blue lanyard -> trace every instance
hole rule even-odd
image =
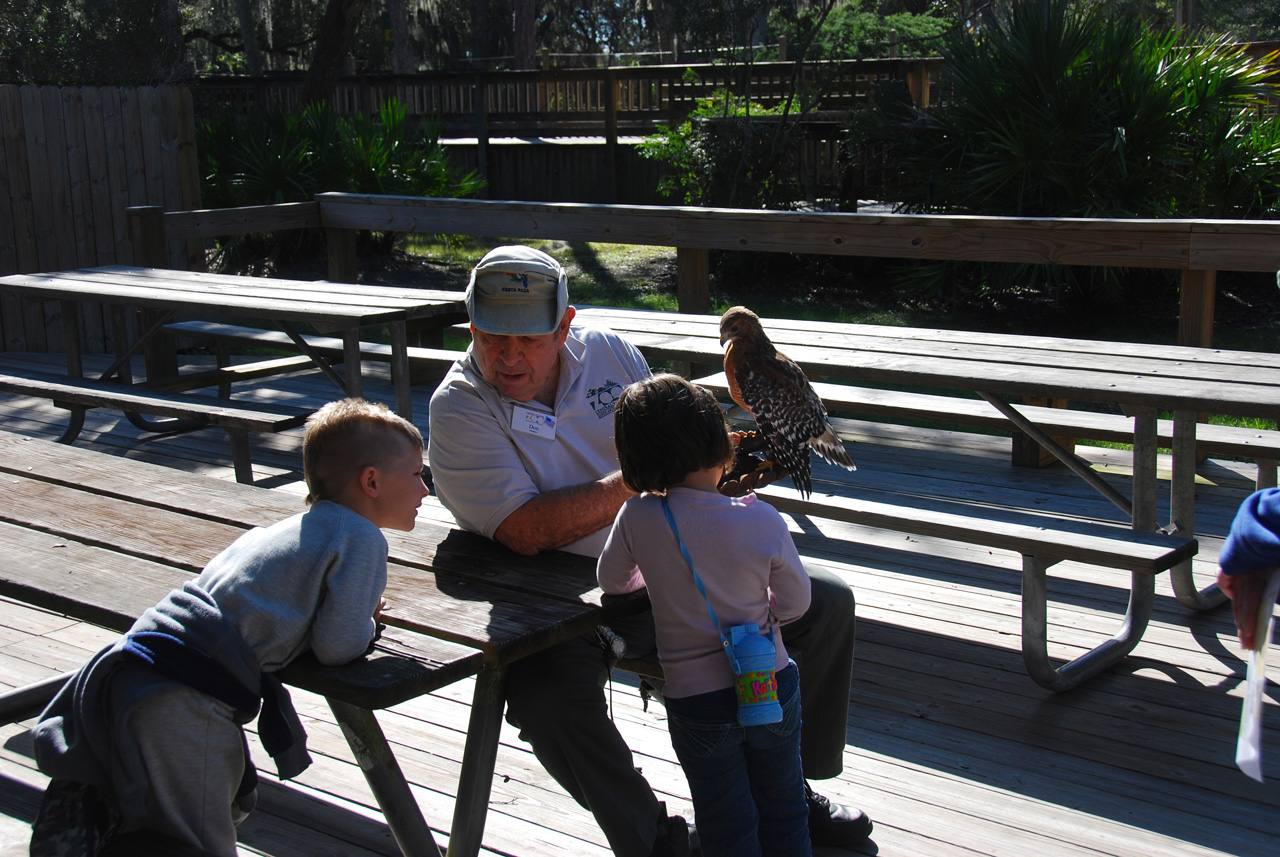
[[[721,642],[724,647],[724,654],[728,655],[728,662],[733,669],[733,674],[742,675],[742,669],[733,653],[733,648],[719,625],[719,620],[716,616],[716,609],[712,608],[712,602],[707,595],[707,587],[703,586],[703,578],[698,577],[698,569],[694,569],[694,560],[685,546],[685,540],[680,538],[680,527],[676,527],[676,518],[671,513],[671,504],[667,503],[667,498],[663,495],[662,502],[662,510],[667,513],[667,523],[671,524],[671,530],[676,536],[676,544],[680,546],[680,554],[689,565],[690,572],[694,573],[694,582],[703,596],[703,601],[707,601],[707,612],[721,637]]]

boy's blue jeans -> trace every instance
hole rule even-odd
[[[704,857],[807,857],[812,853],[808,830],[808,813],[800,754],[801,716],[797,667],[793,663],[777,674],[778,695],[784,718],[779,723],[747,727],[738,724],[736,694],[732,688],[684,698],[667,698],[665,702],[673,747],[688,780],[694,805],[696,824]]]

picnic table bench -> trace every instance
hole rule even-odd
[[[0,373],[0,392],[46,399],[72,411],[67,428],[57,441],[66,445],[74,442],[82,429],[86,409],[105,407],[122,410],[133,420],[141,420],[137,415],[143,413],[169,418],[169,423],[145,422],[141,427],[149,431],[183,430],[208,426],[224,429],[230,440],[234,472],[238,482],[252,483],[253,477],[249,432],[273,433],[301,426],[313,411],[282,404],[265,404],[190,396],[140,385],[125,386],[115,383],[23,370],[21,374],[10,372]],[[239,379],[251,378],[259,363],[236,374]],[[280,361],[269,361],[275,368]]]
[[[434,855],[439,853],[373,712],[474,674],[476,683],[447,854],[474,857],[480,848],[498,746],[507,664],[557,643],[584,634],[613,616],[645,609],[643,595],[602,608],[592,560],[557,552],[536,557],[519,557],[487,539],[421,518],[413,533],[387,532],[390,552],[384,634],[371,655],[343,667],[326,667],[302,657],[280,673],[287,684],[324,694],[404,854]],[[248,528],[267,525],[304,509],[301,498],[85,450],[0,432],[0,472],[6,480],[6,502],[0,510],[0,550],[9,560],[0,571],[0,594],[119,630],[192,575]],[[56,680],[0,697],[0,714],[27,717],[56,691]]]
[[[184,321],[167,324],[164,329],[171,334],[196,340],[210,340],[216,342],[219,366],[229,366],[230,346],[234,345],[276,349],[299,350],[304,348],[330,359],[343,357],[344,341],[335,337],[303,335],[294,340],[286,332],[227,323],[203,321]],[[457,351],[419,346],[406,346],[405,351],[411,376],[415,381],[446,370],[462,355]],[[362,358],[389,363],[394,359],[392,347],[388,344],[360,341],[359,348]]]
[[[1138,645],[1154,609],[1154,576],[1194,557],[1199,542],[1155,532],[1142,532],[1105,524],[1045,516],[1018,520],[986,513],[941,511],[839,496],[814,494],[805,500],[795,490],[774,484],[756,492],[782,513],[825,518],[919,536],[932,537],[1016,552],[1022,556],[1022,656],[1029,675],[1041,686],[1054,691],[1068,690],[1117,663]],[[1073,561],[1129,572],[1129,600],[1121,629],[1115,636],[1056,668],[1048,655],[1047,570],[1061,561]]]

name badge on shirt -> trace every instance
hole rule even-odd
[[[556,418],[552,415],[519,406],[514,406],[511,426],[514,431],[521,432],[554,441],[556,428]]]

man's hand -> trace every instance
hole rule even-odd
[[[776,462],[766,469],[759,469],[765,460],[752,454],[767,449],[767,442],[759,432],[730,432],[730,440],[734,447],[735,455],[733,466],[718,485],[719,492],[724,495],[734,497],[742,496],[758,488],[763,487],[774,482],[787,473]]]
[[[770,469],[757,471],[735,478],[723,480],[717,487],[719,492],[725,496],[736,497],[743,496],[758,488],[764,487],[774,482],[785,473],[776,467]]]
[[[1257,621],[1264,591],[1272,574],[1280,573],[1280,566],[1242,574],[1230,575],[1219,572],[1218,583],[1223,592],[1231,599],[1234,618],[1242,648],[1249,650],[1257,648]]]

